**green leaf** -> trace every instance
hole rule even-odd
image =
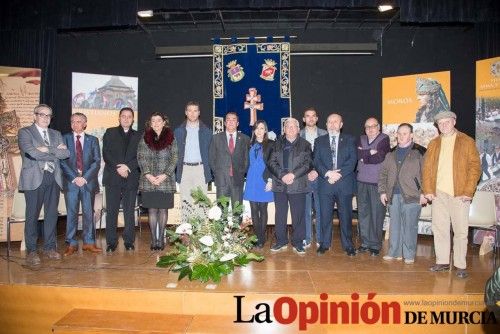
[[[260,262],[264,260],[264,256],[249,252],[249,253],[246,254],[246,259],[250,261],[253,261]]]
[[[239,266],[244,266],[248,264],[251,261],[247,259],[245,255],[241,255],[232,260],[234,263]]]
[[[160,257],[158,262],[157,262],[156,266],[161,267],[169,267],[177,261],[177,254],[169,254]]]
[[[190,277],[192,273],[191,267],[187,266],[182,269],[181,269],[179,274],[178,281],[179,281],[186,277],[186,276]]]

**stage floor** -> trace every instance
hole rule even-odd
[[[178,282],[176,273],[170,273],[167,269],[157,268],[155,264],[162,253],[149,250],[149,229],[147,223],[143,223],[142,234],[137,229],[135,251],[125,251],[121,240],[116,252],[109,254],[104,252],[97,255],[81,251],[67,258],[57,261],[42,258],[42,264],[37,270],[24,266],[24,252],[19,252],[19,242],[13,243],[13,250],[9,261],[5,258],[6,250],[5,242],[0,246],[0,284],[129,289],[191,291],[236,292],[291,294],[343,294],[375,292],[379,294],[442,294],[446,295],[483,294],[485,283],[493,271],[493,258],[491,253],[485,256],[478,256],[479,248],[469,246],[467,261],[469,273],[468,279],[458,279],[454,272],[432,273],[427,270],[434,262],[432,236],[419,236],[416,262],[409,266],[400,261],[387,262],[381,258],[386,252],[388,244],[386,240],[380,256],[375,257],[363,253],[350,258],[341,250],[338,231],[336,226],[333,249],[322,256],[317,255],[315,245],[308,249],[306,255],[300,256],[293,251],[290,245],[286,251],[270,253],[270,240],[266,244],[263,253],[265,260],[260,263],[252,263],[246,267],[237,269],[217,285],[209,285],[185,279]],[[61,252],[65,250],[64,233],[59,223],[58,247]],[[97,244],[105,249],[104,232],[100,234]]]

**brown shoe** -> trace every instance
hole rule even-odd
[[[82,249],[84,251],[89,251],[93,253],[101,253],[102,251],[102,249],[98,247],[94,244],[83,244]]]
[[[78,251],[78,248],[74,246],[68,246],[65,251],[64,253],[64,257],[70,256],[74,254],[74,253]]]

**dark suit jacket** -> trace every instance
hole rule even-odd
[[[230,166],[233,165],[233,185],[243,185],[245,179],[245,175],[248,167],[248,155],[250,139],[247,135],[238,132],[236,136],[235,150],[232,155],[230,154],[226,135],[225,131],[213,136],[209,152],[210,167],[211,167],[215,180],[215,184],[217,187],[229,184],[229,174]]]
[[[57,149],[59,145],[64,143],[60,132],[52,129],[47,129],[47,134],[49,138],[50,144],[48,152],[40,152],[37,148],[45,145],[42,137],[38,131],[35,124],[20,129],[18,135],[18,144],[21,151],[22,163],[22,168],[20,174],[20,178],[18,187],[20,191],[31,190],[37,189],[42,184],[45,163],[49,161],[54,163],[54,178],[58,185],[62,188],[62,174],[59,162],[60,159],[66,159],[69,155],[68,149]]]
[[[124,133],[122,128],[120,126],[112,128],[108,128],[103,137],[103,158],[105,162],[103,177],[103,184],[106,186],[122,186],[128,189],[138,188],[139,172],[139,168],[137,158],[137,153],[138,143],[141,137],[137,131],[130,129],[128,146],[126,145],[123,137]],[[127,178],[122,178],[115,169],[118,164],[126,164],[130,170],[130,172]]]
[[[94,193],[98,191],[98,172],[100,168],[101,156],[99,142],[97,137],[85,133],[83,145],[83,167],[82,176],[87,182],[83,187],[84,190]],[[64,142],[68,148],[70,154],[69,158],[61,161],[61,168],[63,172],[64,178],[63,186],[65,191],[78,190],[79,187],[72,182],[78,175],[76,164],[76,150],[74,138],[74,133],[68,133],[63,136]]]
[[[297,137],[293,144],[293,147],[289,155],[288,164],[288,170],[294,174],[295,178],[291,185],[285,185],[280,179],[289,172],[284,170],[284,154],[283,150],[285,145],[285,137],[281,136],[276,142],[270,154],[266,164],[273,178],[272,192],[285,192],[290,194],[299,193],[305,193],[310,191],[308,183],[307,174],[312,170],[312,157],[311,146],[309,142],[301,137]]]
[[[328,134],[316,138],[314,148],[314,166],[319,175],[319,184],[318,188],[320,193],[330,194],[335,192],[339,192],[343,194],[353,194],[355,191],[355,184],[356,180],[355,173],[355,169],[357,161],[357,155],[355,138],[350,135],[341,133],[339,137],[337,156],[337,168],[342,176],[341,179],[333,184],[329,184],[325,176],[326,172],[333,169],[333,164],[332,155],[330,147],[330,139]]]

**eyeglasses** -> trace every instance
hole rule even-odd
[[[38,116],[42,118],[47,118],[49,119],[53,117],[53,115],[51,114],[46,114],[39,112],[38,113],[34,113]]]
[[[372,125],[365,125],[366,130],[367,129],[372,128],[376,128],[380,125],[379,124],[376,124]]]

